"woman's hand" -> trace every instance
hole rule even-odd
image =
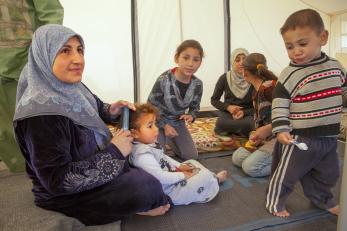
[[[282,144],[286,144],[286,145],[290,144],[290,141],[294,139],[293,138],[290,134],[289,132],[278,132],[276,136],[278,141]]]
[[[193,121],[193,116],[188,114],[184,114],[182,115],[181,115],[179,119],[181,120],[185,120],[185,121],[190,123],[191,122]]]
[[[232,115],[233,117],[233,119],[238,120],[243,118],[244,116],[244,111],[243,110],[239,110],[238,112]]]
[[[128,101],[121,100],[116,102],[115,102],[110,105],[109,111],[111,115],[116,116],[114,115],[119,115],[121,114],[121,110],[123,107],[127,107],[132,110],[135,111],[136,109],[133,103],[128,102]]]
[[[232,115],[236,114],[238,112],[242,109],[242,107],[235,105],[230,105],[227,107],[227,111]]]
[[[133,138],[131,135],[130,131],[125,131],[122,129],[118,131],[117,131],[113,138],[111,139],[111,143],[113,143],[121,152],[124,157],[127,157],[131,152],[132,148],[132,144]]]
[[[172,138],[178,136],[178,134],[176,130],[171,125],[167,124],[164,127],[164,133],[166,137]]]

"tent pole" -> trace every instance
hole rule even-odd
[[[134,102],[140,102],[141,91],[140,90],[140,78],[139,65],[140,61],[139,58],[139,54],[138,25],[137,4],[137,0],[131,0],[131,32],[132,46],[133,66],[133,74],[134,94]]]
[[[182,7],[181,0],[178,0],[179,19],[179,23],[180,27],[179,25],[180,31],[180,40],[182,43],[183,39],[183,31],[182,16]]]
[[[346,221],[347,213],[347,200],[346,196],[347,192],[347,154],[346,156],[347,150],[347,140],[345,143],[344,156],[344,160],[342,176],[340,194],[340,210],[338,218],[338,222],[337,229],[339,231],[346,231],[347,229],[347,219]]]
[[[224,52],[224,61],[225,59],[224,66],[224,70],[225,72],[229,71],[231,67],[230,66],[230,43],[230,2],[229,0],[225,0],[223,1],[224,11]]]

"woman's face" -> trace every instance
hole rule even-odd
[[[58,79],[66,83],[76,83],[81,81],[84,68],[84,51],[82,46],[78,37],[71,37],[67,42],[60,50],[57,55],[54,61],[52,69],[53,69],[53,73],[56,77]]]
[[[243,68],[242,64],[246,57],[246,55],[244,54],[241,54],[237,55],[233,63],[233,71],[240,75],[242,75],[243,69]]]

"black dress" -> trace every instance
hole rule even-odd
[[[253,118],[254,112],[252,100],[253,86],[250,87],[247,93],[244,98],[240,99],[235,96],[230,89],[226,77],[226,72],[218,79],[213,94],[211,97],[211,104],[221,112],[217,120],[215,130],[216,133],[222,135],[227,135],[234,134],[246,136],[248,137],[249,133],[254,129],[254,120]],[[242,107],[244,112],[244,117],[238,120],[234,120],[231,114],[227,110],[228,105],[237,105]],[[221,101],[221,98],[224,93],[224,101]]]

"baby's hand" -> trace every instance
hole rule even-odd
[[[192,171],[195,167],[193,165],[184,163],[180,165],[179,168],[181,171]]]
[[[194,168],[193,170],[189,171],[183,171],[185,178],[186,179],[188,179],[192,177],[197,174],[200,170],[199,168]]]
[[[290,134],[289,132],[280,132],[276,135],[278,142],[280,142],[282,144],[286,144],[286,145],[290,144],[290,142],[293,138]]]

